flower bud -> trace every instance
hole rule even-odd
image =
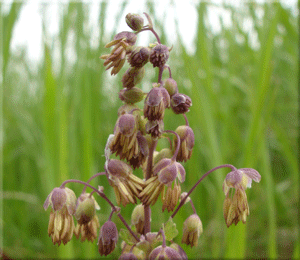
[[[179,93],[175,93],[171,98],[171,107],[174,113],[177,114],[181,114],[185,113],[189,111],[189,107],[192,105],[192,101],[190,97],[184,94]]]
[[[143,78],[145,74],[145,68],[143,67],[140,68],[132,67],[125,72],[122,78],[123,87],[129,89],[133,88],[135,86],[140,83]]]
[[[123,254],[122,254],[118,260],[138,260],[137,256],[136,256],[132,253],[125,253]]]
[[[185,170],[183,166],[179,163],[170,159],[165,158],[158,162],[153,168],[153,174],[158,176],[159,181],[164,184],[168,185],[175,180],[176,176],[181,181],[179,182],[184,182],[185,178]]]
[[[179,135],[180,139],[180,147],[177,156],[176,160],[181,162],[189,160],[192,154],[193,149],[195,142],[194,134],[192,129],[188,126],[187,125],[183,125],[178,127],[175,132]],[[174,140],[174,147],[176,147],[177,143],[177,137],[175,137]]]
[[[99,206],[93,197],[89,197],[91,196],[87,193],[83,193],[85,194],[81,194],[77,201],[77,205],[75,214],[75,218],[76,218],[78,223],[81,224],[85,224],[89,222],[95,215],[96,211],[96,208],[99,209],[101,208]]]
[[[134,87],[130,89],[125,88],[120,91],[119,94],[119,98],[123,101],[127,103],[131,103],[132,104],[137,103],[143,100],[144,98],[144,92],[140,89],[136,87]]]
[[[160,161],[161,160],[165,158],[170,158],[174,155],[173,154],[172,150],[168,148],[165,148],[160,151],[160,152],[155,155],[154,156],[154,165]]]
[[[169,260],[176,259],[181,259],[181,257],[179,253],[174,249],[170,247],[165,246],[159,246],[156,248],[150,253],[149,258],[151,260],[159,259],[160,260],[164,260],[171,259]]]
[[[197,214],[193,214],[186,219],[183,225],[183,235],[182,240],[181,242],[192,246],[190,247],[197,246],[199,237],[200,235],[203,231],[202,223],[198,215]]]
[[[164,83],[164,87],[168,92],[171,97],[173,95],[179,92],[178,91],[177,83],[173,78],[170,78],[166,79]]]
[[[164,125],[163,120],[156,120],[152,121],[148,121],[146,124],[146,132],[150,134],[151,134],[152,138],[157,138],[161,135],[164,130]]]
[[[133,30],[136,31],[140,31],[143,27],[144,23],[144,19],[139,15],[138,14],[134,14],[128,13],[125,18],[126,20],[127,25]]]
[[[164,116],[165,107],[166,108],[168,108],[170,104],[170,97],[168,93],[164,88],[159,87],[155,87],[150,90],[145,100],[144,111],[144,116],[150,120],[152,121],[157,120],[162,120]]]
[[[132,168],[126,163],[122,161],[115,159],[111,159],[107,164],[106,169],[109,175],[119,178],[124,178],[128,177],[128,175],[132,173]]]
[[[146,47],[135,47],[130,54],[129,53],[128,60],[129,64],[133,67],[138,67],[138,68],[142,67],[149,61],[150,53],[150,49]]]
[[[132,212],[131,219],[131,224],[136,226],[136,230],[139,234],[143,234],[144,232],[144,208],[142,204],[140,204],[136,206]]]
[[[173,243],[169,246],[174,249],[179,253],[181,258],[180,259],[184,260],[188,260],[187,254],[185,252],[178,244],[174,243]]]
[[[160,44],[156,45],[151,51],[150,57],[150,61],[153,65],[153,67],[159,67],[164,66],[167,61],[169,57],[169,49],[167,46]]]
[[[125,114],[121,116],[120,116],[117,123],[118,129],[121,134],[128,137],[133,135],[134,133],[137,129],[137,125],[136,120],[134,115],[130,114]]]
[[[100,254],[100,255],[104,255],[106,256],[112,252],[115,248],[115,246],[118,240],[118,231],[116,226],[114,222],[110,221],[106,221],[102,227],[101,226],[98,242],[98,250]]]

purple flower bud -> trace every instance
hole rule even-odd
[[[164,65],[167,61],[169,57],[169,49],[167,46],[160,44],[156,45],[151,51],[150,57],[150,61],[153,65],[153,67],[160,67]]]
[[[164,246],[166,247],[160,246],[159,246],[156,248],[150,253],[149,258],[151,260],[160,259],[158,260],[176,259],[181,259],[181,257],[179,253],[174,249],[170,247]]]
[[[192,101],[190,97],[184,94],[179,93],[175,93],[171,98],[171,107],[174,113],[177,114],[181,114],[185,113],[189,111],[189,107],[192,105]]]
[[[100,254],[100,255],[104,255],[106,256],[112,252],[115,248],[116,244],[118,240],[118,231],[116,226],[114,222],[110,221],[106,221],[102,227],[101,226],[98,242],[98,250]]]
[[[138,14],[134,14],[128,13],[125,18],[126,20],[127,25],[133,30],[136,31],[140,31],[143,27],[144,23],[144,19],[139,15]]]

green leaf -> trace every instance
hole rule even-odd
[[[135,244],[135,240],[133,236],[132,236],[128,230],[124,229],[120,229],[120,230],[119,234],[121,239],[128,245],[133,245]]]
[[[178,235],[178,231],[176,227],[176,223],[174,223],[172,218],[170,218],[166,224],[165,224],[163,228],[164,228],[164,229],[166,240],[170,241]]]

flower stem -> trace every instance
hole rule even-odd
[[[197,187],[200,182],[211,173],[216,170],[221,169],[219,168],[224,168],[228,167],[232,169],[233,171],[237,169],[232,165],[228,164],[223,164],[225,165],[221,165],[214,168],[205,173],[197,182],[190,190],[187,194],[182,200],[176,209],[171,216],[171,218],[174,218],[177,213],[182,206],[183,206],[185,201],[196,187]]]
[[[195,215],[196,214],[197,214],[194,204],[190,198],[190,201],[189,201],[191,205],[192,209]]]
[[[91,180],[99,176],[104,175],[105,175],[105,172],[101,172],[96,174],[91,177],[90,178],[87,182],[88,183],[90,183]],[[82,195],[86,190],[87,186],[85,186],[82,191]]]
[[[186,114],[184,113],[183,115],[185,119],[186,125],[189,126],[189,124]]]
[[[67,183],[76,183],[83,184],[90,188],[109,203],[112,208],[113,211],[117,211],[117,209],[114,205],[105,194],[86,182],[74,179],[70,179],[65,181],[61,184],[60,188],[64,188]],[[131,234],[136,240],[138,242],[140,241],[136,234],[134,233],[125,220],[119,212],[118,214],[117,214],[120,219]]]

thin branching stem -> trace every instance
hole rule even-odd
[[[227,164],[223,164],[225,165],[221,165],[214,168],[205,173],[197,182],[190,190],[184,198],[183,198],[178,206],[171,216],[173,219],[179,210],[184,204],[186,200],[193,191],[205,177],[206,177],[211,173],[216,170],[221,169],[219,168],[224,168],[228,167],[232,169],[233,171],[236,170],[237,170],[233,165]]]

